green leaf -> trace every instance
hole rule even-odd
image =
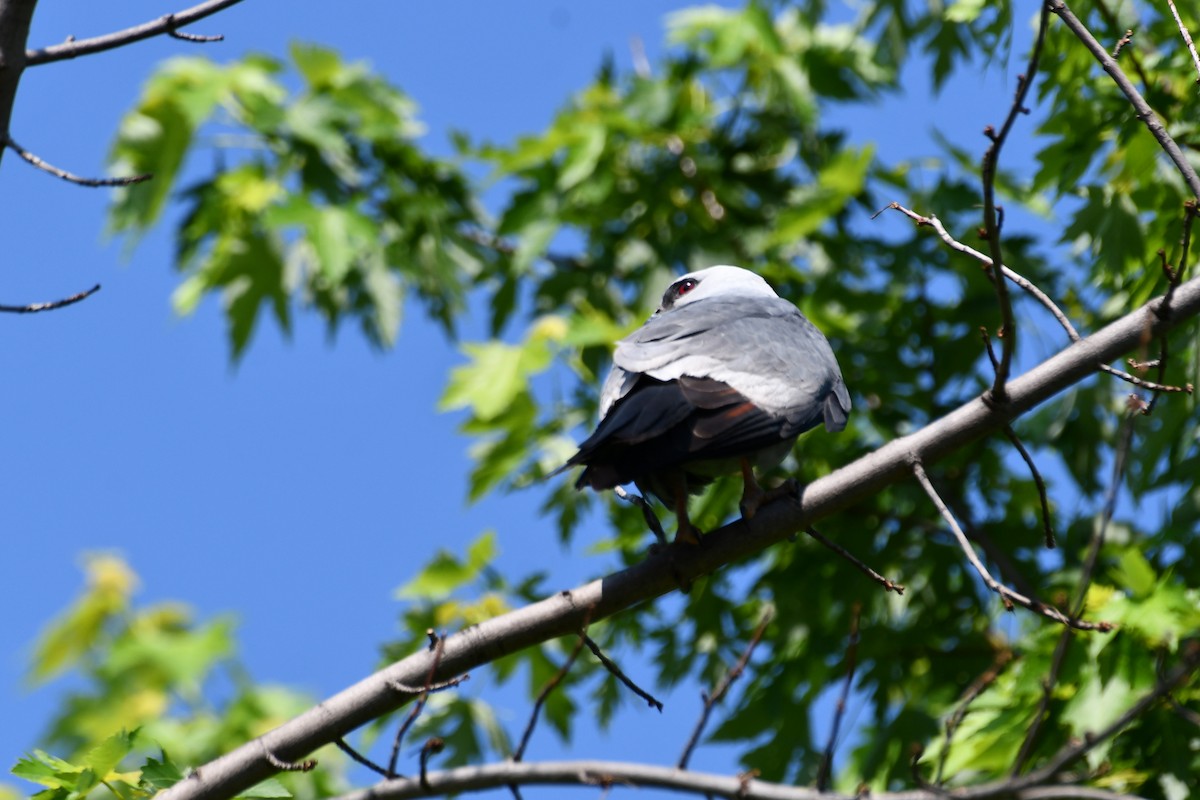
[[[469,546],[467,553],[467,566],[477,574],[483,569],[491,564],[499,554],[496,531],[492,530],[486,530]]]
[[[414,599],[441,600],[461,587],[475,580],[485,568],[489,566],[499,552],[495,531],[489,530],[483,532],[469,545],[466,563],[443,549],[412,579],[395,592],[398,599]]]
[[[607,135],[607,131],[601,124],[591,124],[575,132],[575,141],[568,147],[566,157],[556,183],[559,191],[566,191],[574,187],[587,178],[591,176],[604,150]]]
[[[36,646],[29,672],[30,679],[35,682],[45,681],[75,665],[87,650],[94,645],[108,621],[127,607],[130,596],[136,586],[136,577],[123,561],[113,556],[95,555],[86,558],[84,566],[87,576],[88,586],[83,596],[60,618],[43,631]]]
[[[1157,577],[1153,569],[1140,551],[1130,548],[1123,550],[1119,558],[1117,567],[1114,571],[1114,578],[1120,586],[1124,587],[1138,597],[1144,597],[1152,591],[1155,585]]]
[[[518,396],[526,392],[530,377],[548,368],[553,354],[542,338],[533,338],[523,344],[515,345],[494,342],[463,345],[463,350],[472,360],[466,365],[453,369],[446,389],[439,403],[439,409],[444,411],[470,407],[475,417],[481,420],[494,420],[508,409]]]
[[[987,5],[987,0],[957,0],[944,11],[943,17],[947,22],[960,23],[969,23],[975,21]]]
[[[102,780],[107,778],[133,749],[138,734],[137,730],[129,732],[123,730],[106,739],[87,753],[84,757],[84,764],[88,767]]]
[[[32,754],[18,760],[17,764],[12,768],[11,773],[20,778],[51,788],[65,788],[72,789],[76,786],[79,776],[84,768],[56,758],[40,750],[35,750]]]
[[[160,753],[161,761],[152,757],[148,758],[142,769],[141,777],[143,781],[155,790],[161,790],[170,787],[182,780],[185,776],[182,770],[170,760],[165,752]]]

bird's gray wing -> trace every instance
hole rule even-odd
[[[644,326],[619,343],[614,356],[615,366],[629,373],[643,373],[664,382],[685,376],[706,377],[727,384],[760,409],[788,420],[790,434],[800,433],[824,421],[828,430],[842,429],[851,405],[837,362],[826,338],[788,301],[778,298],[748,297],[714,297],[690,303],[652,317]]]
[[[615,402],[628,394],[636,382],[638,377],[636,373],[629,372],[614,364],[610,370],[602,386],[599,401],[599,419],[604,419]]]

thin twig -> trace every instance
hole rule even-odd
[[[586,635],[582,638],[586,645],[602,664],[606,670],[637,695],[647,701],[650,706],[662,713],[663,704],[649,693],[642,689],[621,670],[618,665],[606,656],[596,642]]]
[[[271,766],[280,771],[297,772],[308,772],[314,769],[318,763],[315,759],[308,759],[298,762],[290,762],[284,761],[279,758],[270,750],[261,738],[259,741],[265,758]]]
[[[1008,611],[1013,611],[1014,601],[1007,596],[1002,585],[992,577],[977,555],[957,521],[933,486],[920,462],[916,460],[912,466],[913,473],[924,490],[944,519],[969,562],[980,576],[988,588],[999,596]]]
[[[964,554],[989,589],[996,593],[1001,599],[1007,610],[1013,610],[1014,603],[1070,628],[1081,630],[1111,631],[1114,625],[1107,622],[1089,622],[1079,619],[1078,615],[1068,616],[1053,607],[1019,593],[996,581],[983,564],[953,515],[933,486],[919,461],[912,461],[911,468],[913,473],[946,522]]]
[[[344,738],[340,737],[334,740],[334,744],[344,753],[357,763],[386,778],[389,776],[387,770],[360,753],[346,742]]]
[[[241,0],[208,0],[182,11],[165,15],[156,19],[130,28],[96,37],[69,41],[43,48],[26,50],[26,65],[31,66],[67,59],[116,48],[155,36],[177,32],[180,28],[241,2]],[[190,38],[189,34],[176,38]]]
[[[30,313],[37,313],[62,308],[80,302],[100,290],[100,284],[96,284],[92,288],[60,300],[22,305],[6,305],[0,304],[0,312],[21,314]]]
[[[1176,143],[1166,130],[1160,119],[1129,80],[1119,65],[1099,43],[1084,24],[1075,16],[1063,0],[1046,0],[1049,7],[1084,45],[1121,90],[1134,108],[1138,118],[1143,122],[1178,170],[1194,197],[1200,198],[1200,177]]]
[[[1197,49],[1187,28],[1181,18],[1173,0],[1166,0],[1169,7],[1179,29],[1182,37],[1192,58],[1198,74],[1196,82],[1200,83],[1200,55],[1197,54]]]
[[[225,37],[221,34],[209,35],[194,34],[173,29],[168,29],[167,33],[170,37],[181,40],[196,43],[209,43],[223,41]]]
[[[1120,432],[1110,481],[1100,523],[1095,529],[1083,563],[1079,582],[1071,608],[1073,617],[1079,617],[1085,609],[1087,593],[1111,521],[1128,452],[1131,442],[1135,415],[1131,412],[1126,415]],[[1015,759],[1011,773],[1014,777],[1019,774],[1032,753],[1048,711],[1054,689],[1061,671],[1071,639],[1070,630],[1063,630],[1052,657],[1050,669],[1043,683],[1043,692],[1037,710]]]
[[[920,227],[932,227],[945,244],[954,250],[969,256],[990,267],[993,263],[990,257],[952,237],[936,215],[920,215],[894,201],[875,214],[876,217],[885,210],[897,210],[914,221]],[[1048,295],[1030,281],[1006,265],[1001,265],[1002,274],[1033,297],[1051,313],[1063,328],[1072,342],[1081,341],[1081,336],[1067,317]],[[1097,368],[1131,384],[1155,392],[1192,394],[1192,385],[1176,386],[1148,381],[1104,363],[1097,363]]]
[[[520,762],[528,745],[537,723],[541,709],[549,696],[565,678],[581,651],[587,637],[587,629],[590,623],[591,614],[594,609],[589,608],[585,615],[576,639],[575,645],[566,661],[560,669],[543,687],[536,700],[518,747],[512,757],[513,761]]]
[[[428,782],[427,773],[428,760],[430,756],[439,753],[444,749],[445,743],[441,737],[431,737],[421,748],[419,763],[419,780],[421,785],[426,791],[430,791],[431,788]]]
[[[1159,315],[1170,315],[1170,304],[1176,290],[1183,281],[1187,271],[1192,229],[1195,218],[1199,214],[1197,201],[1190,200],[1184,203],[1185,214],[1181,236],[1181,249],[1179,265],[1174,271],[1166,264],[1164,255],[1163,269],[1168,281],[1168,287]],[[1168,338],[1163,335],[1160,339],[1160,349],[1157,364],[1159,382],[1164,379],[1169,350]],[[1144,413],[1148,415],[1152,413],[1158,399],[1158,395],[1152,395],[1147,405]],[[1186,384],[1190,394],[1191,384]]]
[[[714,688],[711,694],[703,694],[703,708],[699,719],[677,763],[677,769],[685,770],[692,754],[698,744],[701,735],[714,706],[723,698],[734,681],[738,679],[744,671],[754,650],[761,640],[772,617],[771,613],[766,613],[751,637],[740,658],[731,669],[727,671]]]
[[[995,201],[995,183],[1002,148],[1019,114],[1028,113],[1025,100],[1037,71],[1049,19],[1049,8],[1043,4],[1038,30],[1025,73],[1018,77],[1018,86],[1007,116],[997,134],[989,127],[986,132],[992,142],[984,156],[981,169],[983,189],[983,221],[994,270],[1003,265],[1001,234],[1001,219]],[[994,275],[993,279],[1002,316],[1002,348],[991,391],[992,398],[1001,404],[1007,401],[1006,383],[1009,376],[1016,343],[1016,326],[1006,282],[1002,275]]]
[[[1130,48],[1127,53],[1128,59],[1142,84],[1144,91],[1148,91],[1152,85],[1150,78],[1146,72],[1136,48]],[[1094,5],[1107,24],[1115,30],[1120,30],[1120,25],[1114,13],[1103,0],[1093,0]],[[1153,50],[1153,42],[1144,42],[1143,47]],[[1121,53],[1127,52],[1123,49],[1118,52],[1114,52],[1112,56],[1115,61]],[[1132,37],[1132,33],[1128,29],[1125,35]],[[1135,18],[1135,23],[1141,20]]]
[[[818,791],[823,792],[827,790],[832,771],[832,764],[840,726],[847,707],[847,703],[855,672],[859,639],[859,627],[862,607],[860,603],[854,603],[851,609],[851,626],[846,658],[847,662],[847,671],[840,696],[837,702],[829,737],[818,769],[817,782]]]
[[[903,585],[886,578],[877,572],[836,543],[820,534],[814,527],[808,526],[805,531],[809,536],[852,563],[858,569],[883,586],[886,591],[892,591],[901,596],[906,589]]]
[[[981,338],[984,345],[986,353],[992,366],[994,372],[1000,369],[1000,363],[995,353],[988,330],[984,325],[980,327]]]
[[[425,688],[419,695],[410,712],[398,730],[394,740],[387,770],[387,777],[390,779],[396,776],[396,767],[403,738],[423,709],[433,685],[433,678],[439,666],[444,652],[445,636],[436,637],[436,643],[433,648],[433,656],[424,683]]]
[[[126,186],[146,181],[152,178],[152,174],[145,174],[127,177],[99,178],[86,178],[74,174],[50,164],[21,146],[10,136],[5,136],[2,141],[3,145],[10,149],[28,163],[39,169],[66,181],[75,184],[90,187]]]
[[[1010,424],[1004,426],[1003,430],[1010,441],[1022,457],[1030,471],[1038,492],[1044,531],[1044,541],[1046,549],[1054,549],[1056,544],[1051,521],[1046,485],[1031,455],[1025,447]]]
[[[975,679],[961,695],[957,706],[946,722],[944,728],[944,742],[939,758],[934,784],[940,786],[943,782],[944,768],[950,752],[954,736],[972,703],[996,680],[1013,656],[1013,650],[1004,648],[998,651],[991,666]]]
[[[424,687],[415,687],[396,681],[391,682],[391,686],[401,693],[411,695],[419,695],[425,692],[433,693],[455,687],[465,682],[471,678],[469,672],[464,674],[442,682],[434,683]]]
[[[1134,33],[1133,29],[1127,29],[1122,37],[1118,41],[1113,50],[1111,56],[1114,60],[1118,58],[1124,47],[1130,43],[1133,37]]]

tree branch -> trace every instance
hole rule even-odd
[[[1040,508],[1044,531],[1044,544],[1047,549],[1054,549],[1056,545],[1051,519],[1046,485],[1031,455],[1025,447],[1011,425],[1005,425],[1004,430],[1005,434],[1021,456],[1030,471],[1039,495]]]
[[[429,694],[434,684],[434,676],[441,661],[444,649],[445,636],[437,637],[433,647],[433,658],[426,675],[423,689],[417,696],[416,702],[397,732],[395,736],[391,753],[387,768],[387,778],[397,777],[396,768],[401,746],[405,735],[425,706]]]
[[[756,800],[850,800],[845,794],[724,775],[627,762],[582,760],[555,762],[505,762],[429,773],[427,790],[417,779],[401,779],[389,781],[341,796],[338,800],[397,800],[499,788],[507,785],[610,786],[617,784],[642,788],[662,788],[684,793]],[[1015,788],[1009,780],[977,787],[951,790],[914,790],[894,792],[870,792],[870,800],[981,800],[1004,797],[1020,800],[1134,800],[1133,796],[1104,790],[1053,783]]]
[[[1101,524],[1094,529],[1082,567],[1080,579],[1075,588],[1075,596],[1070,609],[1074,617],[1080,616],[1086,606],[1088,590],[1112,519],[1128,452],[1132,440],[1134,413],[1129,412],[1122,423],[1109,486],[1106,495]],[[1052,656],[1050,669],[1043,683],[1043,690],[1037,710],[1015,759],[1012,770],[1014,776],[1020,773],[1026,762],[1031,756],[1047,714],[1055,686],[1065,661],[1066,653],[1072,639],[1071,630],[1065,629],[1060,636]]]
[[[0,312],[21,314],[42,312],[62,308],[80,302],[100,290],[100,283],[87,290],[59,300],[39,303],[33,303],[25,305],[0,305]]]
[[[841,546],[822,535],[813,526],[809,526],[804,530],[809,536],[847,560],[859,570],[878,583],[887,591],[894,592],[899,595],[904,595],[905,586],[886,578],[867,565]]]
[[[1194,197],[1200,199],[1200,177],[1165,128],[1162,122],[1125,74],[1117,62],[1099,43],[1084,24],[1075,16],[1063,0],[1046,0],[1050,10],[1057,15],[1092,54],[1125,95],[1135,110],[1138,118],[1143,122],[1174,164]]]
[[[1053,778],[1065,768],[1101,743],[1114,736],[1140,716],[1153,705],[1166,697],[1195,673],[1200,664],[1200,645],[1193,641],[1186,649],[1182,664],[1154,688],[1126,710],[1121,716],[1106,727],[1066,746],[1053,756],[1048,764],[1030,773],[1025,779],[1030,783],[1039,783]]]
[[[565,662],[555,675],[545,684],[537,697],[519,744],[511,759],[517,762],[522,760],[536,726],[541,710],[549,696],[561,683],[566,677],[580,653],[587,638],[587,629],[590,624],[591,610],[589,609],[580,627],[574,646]]]
[[[703,707],[702,712],[684,749],[677,764],[677,769],[686,769],[713,708],[724,696],[733,683],[739,678],[744,671],[754,650],[760,642],[772,617],[771,613],[767,613],[757,627],[737,662],[724,674],[711,693],[703,696]]]
[[[931,226],[945,244],[954,250],[978,260],[990,269],[992,265],[992,258],[952,237],[936,215],[923,216],[894,201],[875,214],[877,216],[887,209],[897,210],[914,221],[918,227]],[[1033,283],[1006,265],[1001,265],[1002,274],[1033,297],[1051,313],[1064,329],[1072,342],[1079,342],[1082,338],[1069,319],[1051,298]],[[1148,381],[1104,363],[1099,363],[1097,368],[1140,388],[1156,392],[1192,394],[1192,385],[1176,386]]]
[[[818,790],[825,792],[832,774],[833,761],[841,722],[844,716],[855,673],[860,630],[861,604],[855,603],[852,608],[850,635],[846,653],[847,670],[840,695],[835,707],[835,712],[827,744],[820,762],[816,781]]]
[[[1000,597],[1007,610],[1012,611],[1014,603],[1064,625],[1069,629],[1107,631],[1113,629],[1110,622],[1093,623],[1080,620],[1078,614],[1070,616],[1033,598],[1023,595],[996,581],[980,560],[962,529],[932,484],[919,460],[915,460],[912,465],[913,473],[944,519],[966,557],[989,589]]]
[[[659,787],[687,793],[767,800],[847,800],[845,795],[816,789],[775,784],[737,776],[725,776],[643,764],[597,761],[575,761],[571,762],[507,763],[468,767],[423,775],[420,780],[391,780],[343,796],[338,800],[401,800],[433,794],[446,794],[516,785],[549,785],[610,786],[616,783],[637,787]],[[1100,789],[1053,782],[1063,769],[1118,733],[1191,677],[1200,665],[1200,647],[1194,644],[1185,651],[1182,664],[1107,726],[1063,747],[1045,766],[1027,776],[950,789],[931,787],[899,792],[871,792],[873,800],[986,800],[1003,797],[1021,800],[1050,800],[1054,798],[1085,800],[1132,800],[1132,796]],[[999,660],[993,669],[1003,666]]]
[[[607,657],[597,643],[589,637],[585,635],[582,640],[610,674],[616,678],[632,692],[649,703],[647,704],[661,713],[663,709],[663,703],[637,685],[632,679],[627,676],[613,660]]]
[[[1176,7],[1174,0],[1166,0],[1177,26],[1195,65],[1198,75],[1196,82],[1200,83],[1200,55],[1198,55],[1197,50],[1189,31],[1182,20]]]
[[[54,176],[74,184],[91,187],[127,186],[152,179],[152,174],[144,174],[127,177],[97,178],[84,178],[50,164],[21,146],[10,136],[4,136],[0,141],[0,145],[12,150],[25,161],[33,166]]]
[[[38,49],[32,49],[25,52],[25,61],[28,66],[44,64],[117,48],[142,40],[165,34],[193,41],[218,41],[221,37],[199,37],[190,34],[178,36],[178,29],[239,3],[242,0],[208,0],[192,7],[133,27],[88,39],[74,40]]]
[[[995,182],[1001,150],[1019,114],[1028,112],[1024,102],[1037,70],[1048,24],[1049,8],[1043,5],[1038,29],[1025,74],[1018,76],[1018,87],[1008,114],[998,134],[989,126],[984,132],[993,142],[984,155],[981,167],[983,203],[983,221],[992,261],[991,273],[1002,315],[1002,345],[1000,359],[995,365],[991,396],[1001,404],[1007,400],[1005,385],[1009,377],[1016,341],[1016,330],[1011,301],[1004,276],[995,274],[996,268],[1003,265],[1001,234],[1003,214],[998,212],[995,202]]]
[[[782,501],[763,506],[752,520],[737,520],[705,536],[699,547],[670,547],[634,566],[471,627],[448,637],[436,679],[445,679],[540,642],[577,632],[589,608],[594,622],[678,589],[677,575],[693,579],[750,556],[910,475],[914,458],[928,465],[984,436],[999,431],[1004,424],[1095,372],[1097,363],[1112,361],[1136,349],[1146,333],[1161,335],[1200,314],[1200,278],[1194,278],[1175,289],[1169,317],[1155,315],[1164,300],[1160,297],[1058,353],[1009,383],[1010,403],[993,409],[978,397],[919,431],[898,439],[801,489],[794,501]],[[409,698],[396,695],[390,684],[419,685],[428,672],[433,654],[426,651],[405,658],[333,696],[262,737],[274,754],[296,759],[399,707]],[[158,795],[161,800],[209,800],[232,797],[273,773],[258,746],[250,742],[194,771],[190,777]]]
[[[38,0],[0,0],[0,135],[7,137],[10,125],[12,109],[20,79],[26,66],[25,49],[32,18]],[[0,148],[0,159],[4,149]]]

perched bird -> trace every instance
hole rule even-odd
[[[844,429],[852,403],[828,340],[793,304],[779,297],[759,275],[736,266],[716,266],[679,277],[664,293],[660,307],[642,327],[617,343],[611,370],[601,390],[598,427],[564,466],[584,465],[575,488],[609,489],[633,482],[644,495],[650,492],[676,511],[678,526],[676,540],[695,544],[700,540],[687,515],[687,498],[721,474],[741,471],[744,481],[741,514],[749,519],[770,495],[759,487],[752,469],[771,469],[783,460],[799,435],[821,423],[831,432]]]

